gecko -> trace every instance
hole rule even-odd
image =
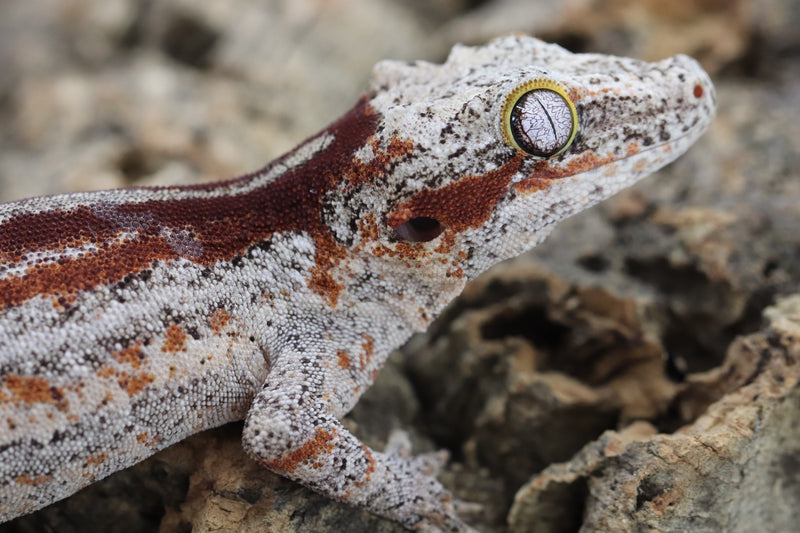
[[[407,439],[393,439],[383,452],[365,446],[339,422],[376,378],[389,353],[428,325],[468,282],[498,262],[519,255],[543,241],[557,222],[610,196],[679,157],[705,132],[715,113],[715,92],[709,77],[694,59],[681,55],[653,63],[601,54],[577,54],[528,36],[513,35],[477,47],[455,45],[444,63],[385,61],[377,63],[366,91],[349,112],[284,156],[249,175],[216,183],[162,187],[139,187],[38,197],[0,204],[0,522],[40,509],[201,430],[244,419],[242,446],[263,467],[326,496],[365,509],[417,531],[473,532],[459,515],[459,502],[436,480],[443,454],[410,455]]]

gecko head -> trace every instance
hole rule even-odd
[[[377,118],[375,133],[355,157],[372,168],[369,178],[345,185],[348,210],[328,210],[331,217],[355,215],[356,219],[333,221],[341,233],[358,232],[359,250],[381,259],[386,264],[370,263],[381,273],[402,271],[427,285],[450,283],[456,287],[500,261],[517,255],[539,243],[559,221],[621,190],[680,156],[706,129],[714,115],[715,97],[710,78],[695,61],[683,55],[652,63],[598,54],[573,54],[558,46],[523,36],[510,36],[481,47],[455,46],[445,64],[385,62],[376,65],[367,106]]]

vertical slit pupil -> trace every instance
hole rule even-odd
[[[562,96],[556,92],[546,88],[539,88],[530,91],[521,96],[514,105],[510,118],[510,128],[515,141],[521,149],[532,155],[545,158],[550,157],[564,149],[572,134],[573,126],[572,114],[568,104]]]

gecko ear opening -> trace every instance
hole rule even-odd
[[[412,218],[395,228],[395,237],[399,240],[410,242],[427,242],[432,240],[439,236],[444,230],[444,226],[437,220],[433,218],[421,216]]]

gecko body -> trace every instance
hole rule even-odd
[[[184,187],[134,188],[34,198],[0,205],[0,522],[36,510],[196,432],[244,418],[243,446],[258,463],[325,495],[359,506],[418,530],[467,531],[448,492],[431,475],[437,460],[369,449],[338,422],[375,378],[389,352],[426,326],[470,280],[497,262],[517,255],[539,243],[560,220],[607,197],[676,158],[702,134],[714,114],[713,85],[697,63],[682,55],[655,63],[595,54],[575,54],[529,37],[513,35],[480,47],[456,46],[444,64],[383,62],[376,66],[368,91],[347,114],[288,154],[255,173],[229,181]]]

